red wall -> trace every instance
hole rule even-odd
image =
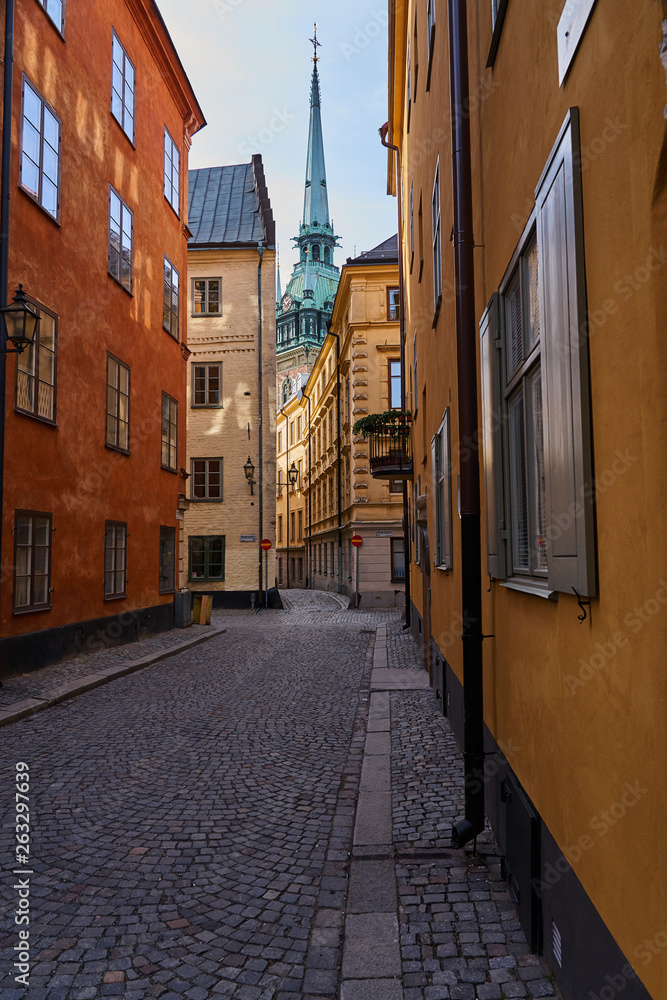
[[[10,298],[18,281],[35,299],[58,314],[57,428],[15,411],[15,356],[8,357],[0,635],[13,635],[172,602],[172,595],[158,595],[159,526],[175,526],[179,492],[186,492],[180,475],[161,469],[160,392],[165,391],[179,401],[179,470],[185,463],[184,359],[181,346],[162,326],[163,255],[181,272],[180,337],[185,342],[186,237],[181,223],[187,221],[187,154],[183,125],[194,111],[197,128],[203,123],[185,77],[160,66],[152,53],[169,44],[155,22],[150,1],[135,3],[142,28],[122,0],[66,5],[64,41],[36,0],[18,0],[16,7],[9,276]],[[23,72],[62,120],[60,225],[19,189],[19,153]],[[12,614],[14,512],[17,508],[53,512],[52,610]],[[131,367],[129,457],[105,447],[107,350]],[[109,183],[134,212],[132,297],[107,272]],[[112,27],[136,69],[135,149],[110,111]],[[104,520],[127,521],[127,599],[104,601]],[[163,194],[164,125],[181,151],[181,220]]]

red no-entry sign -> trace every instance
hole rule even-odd
[[[270,539],[262,539],[260,543],[260,545],[261,549],[267,551],[272,547],[272,543]]]
[[[351,537],[351,543],[354,547],[358,548],[363,545],[363,540],[362,536],[356,534]]]

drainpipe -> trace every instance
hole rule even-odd
[[[263,587],[263,573],[262,558],[263,552],[260,545],[263,535],[263,384],[262,353],[262,285],[261,276],[263,256],[265,251],[264,243],[260,242],[256,245],[259,256],[257,273],[258,295],[258,400],[259,406],[258,429],[259,464],[258,468],[259,514],[258,568],[258,599],[257,608],[261,606]]]
[[[470,145],[469,92],[466,0],[448,0],[452,139],[452,176],[454,231],[460,477],[463,671],[464,687],[464,737],[465,817],[452,827],[452,847],[461,848],[483,831],[485,822],[483,769],[484,757],[483,711],[482,592],[480,525],[480,476],[477,450],[465,447],[463,443],[478,439],[478,425],[475,300],[474,295],[474,253],[471,153]]]
[[[290,534],[290,488],[288,472],[290,467],[289,462],[289,421],[284,412],[284,408],[281,407],[281,412],[285,420],[286,448],[286,484],[285,486],[286,492],[286,581],[287,589],[290,589],[289,548]]]
[[[14,0],[6,0],[4,64],[3,123],[2,156],[0,195],[0,307],[8,304],[9,245],[9,224],[13,91],[14,41],[14,17],[15,5]],[[2,545],[4,522],[4,460],[6,385],[6,363],[7,357],[4,353],[0,353],[0,586],[4,576],[2,569]],[[4,323],[0,322],[0,352],[6,347]]]
[[[308,495],[308,523],[307,527],[308,535],[308,572],[307,576],[306,589],[312,589],[312,477],[311,454],[311,400],[309,395],[304,391],[301,393],[308,399],[308,480],[309,484]]]
[[[342,595],[342,479],[341,456],[341,418],[340,395],[341,388],[340,375],[340,335],[332,331],[330,326],[328,332],[336,338],[337,384],[337,476],[338,526],[338,593]]]
[[[389,126],[388,122],[378,130],[383,146],[394,151],[396,155],[397,185],[398,239],[399,301],[399,327],[400,349],[401,379],[401,401],[403,410],[405,403],[405,314],[403,264],[403,234],[401,192],[402,175],[401,170],[401,156],[399,148],[387,141]],[[411,592],[410,581],[411,537],[408,498],[408,481],[403,479],[403,520],[404,556],[406,569],[405,578],[405,629],[409,628],[411,623]],[[414,462],[414,446],[413,448],[413,464]]]

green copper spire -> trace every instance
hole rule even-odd
[[[317,24],[315,24],[314,38],[310,40],[314,46],[313,69],[311,85],[309,134],[308,141],[303,218],[302,222],[304,226],[318,225],[323,227],[329,223],[329,215],[321,116],[321,96],[317,65],[318,61],[317,49],[322,44],[317,41]]]

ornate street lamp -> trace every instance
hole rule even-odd
[[[15,353],[22,353],[25,348],[33,345],[39,322],[39,315],[26,299],[22,284],[19,284],[12,303],[0,309],[6,337],[14,346],[13,348],[3,348],[0,352],[4,354]]]
[[[250,455],[247,461],[243,467],[245,476],[250,486],[251,491],[251,495],[254,495],[254,487],[255,483],[254,478],[254,474],[255,468],[251,461]]]

